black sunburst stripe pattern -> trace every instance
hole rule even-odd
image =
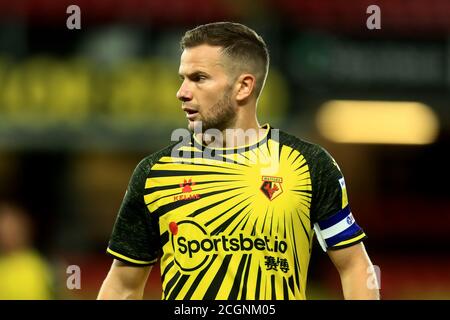
[[[216,235],[226,230],[228,227],[234,220],[236,218],[247,208],[249,207],[250,203],[244,207],[240,209],[234,214],[221,224],[217,227],[211,233],[211,235]],[[245,217],[242,217],[239,221],[237,225],[239,225]]]
[[[218,293],[226,273],[228,269],[228,267],[231,261],[232,256],[231,254],[225,256],[221,265],[206,292],[203,298],[205,300],[212,300],[216,299]]]
[[[174,265],[176,263],[173,261],[171,261],[166,267],[163,271],[161,275],[161,279],[163,283],[167,274]]]
[[[260,266],[258,266],[257,280],[256,282],[255,299],[258,300],[262,297],[260,295],[261,291],[261,286],[262,270]]]
[[[301,195],[300,200],[305,207],[310,208],[311,192],[308,188],[310,188],[310,181],[306,177],[304,182],[309,182],[309,186],[305,184],[298,185],[298,189],[292,190],[299,195]],[[289,277],[287,282],[282,283],[283,295],[286,296],[286,289],[288,285],[292,293],[300,290],[301,278],[297,272],[296,274]],[[249,220],[251,209],[245,211],[243,207],[242,209],[233,215],[239,216],[240,213],[244,213],[241,217],[238,223],[233,226],[232,233],[242,224],[243,228]],[[274,219],[273,212],[266,211],[263,222],[263,229],[268,225],[270,225],[270,234],[273,234]],[[275,289],[275,285],[273,281],[265,281],[265,286],[266,288],[264,294],[265,298],[270,298],[271,294],[273,295]],[[305,160],[303,160],[301,164],[296,167],[297,174],[300,176],[308,171]],[[232,223],[232,218],[229,218],[216,228],[216,232],[223,231]],[[214,204],[209,204],[206,210],[196,211],[192,214],[199,214],[212,208],[216,205],[225,202],[230,199],[223,199],[223,198]],[[284,226],[284,238],[286,238],[286,217],[284,212],[284,218],[282,223],[278,222],[277,227]],[[211,297],[215,289],[210,286],[205,295],[206,298]],[[260,289],[261,283],[261,278],[262,274],[261,269],[259,266],[257,285]],[[292,238],[293,236],[294,249],[296,245],[294,237],[294,226],[291,220],[292,225],[289,233]],[[243,262],[249,271],[250,266],[250,261],[246,264],[242,259],[239,265],[240,267]],[[300,265],[297,253],[295,253],[295,262],[300,269]],[[293,162],[299,158],[299,153],[295,158],[291,160]],[[215,282],[218,283],[218,273],[216,273]],[[241,194],[235,194],[233,198],[238,198]],[[209,172],[212,174],[221,174],[218,172]],[[224,264],[222,264],[219,269],[220,270],[224,268]],[[177,285],[177,288],[185,286],[184,285]],[[304,231],[306,231],[302,221],[301,221]],[[183,281],[180,277],[177,281]],[[309,217],[302,211],[308,219]],[[257,220],[253,222],[257,225]],[[251,235],[255,235],[254,231]],[[206,273],[206,269],[202,270]],[[297,286],[297,290],[293,289]],[[228,193],[230,190],[226,190]],[[238,265],[237,261],[235,265]],[[215,271],[218,268],[214,268]],[[259,296],[258,289],[257,291]],[[240,258],[244,259],[244,257]]]
[[[276,290],[275,279],[275,275],[272,274],[271,277],[270,281],[271,287],[271,295],[270,299],[272,300],[276,300]]]
[[[168,300],[181,299],[178,296],[179,292],[184,288],[191,276],[187,275],[183,275],[182,277],[178,277],[178,271],[172,278],[168,280],[166,287],[167,294],[164,295],[164,298]],[[213,254],[209,262],[205,268],[197,275],[193,281],[189,289],[183,299],[188,300],[191,298],[198,286],[200,284],[208,270],[209,270],[217,258],[218,254]],[[168,265],[163,274],[166,274],[168,270],[174,265],[172,263]]]
[[[179,193],[180,187],[180,183],[176,183],[172,184],[169,184],[160,186],[156,186],[146,187],[145,190],[145,194],[149,194],[157,192],[162,191],[173,189],[177,191],[173,194]],[[231,182],[233,181],[227,180],[214,180],[215,183],[221,183]],[[197,182],[196,185],[200,185],[212,183],[209,181],[200,181],[202,182]]]
[[[258,224],[259,217],[258,217],[255,222],[252,229],[251,235],[254,236],[256,235],[256,227]]]
[[[241,219],[236,225],[230,232],[230,235],[233,235],[234,233],[238,228],[242,223],[242,227],[240,229],[241,231],[244,230],[247,223],[249,219],[251,214],[253,211],[250,207],[249,210],[245,213],[243,214]]]
[[[233,199],[234,197],[230,198],[226,198],[223,202],[225,203],[230,202],[230,204],[234,204],[233,206],[229,207],[230,208],[226,210],[220,214],[217,215],[205,223],[205,226],[208,226],[212,224],[221,218],[226,215],[241,204],[241,202],[234,202]],[[240,195],[242,194],[237,194]]]
[[[167,204],[161,206],[152,213],[160,217],[163,215],[163,214],[182,207],[191,203],[190,201],[185,201],[181,200],[179,201],[171,202]],[[201,198],[196,201],[207,198],[207,197],[219,194],[223,194],[224,192],[236,190],[242,188],[240,187],[234,187],[236,188],[232,188],[224,190],[220,190],[204,194],[203,193]],[[150,203],[149,204],[146,203],[148,206]]]
[[[215,253],[212,257],[211,261],[209,263],[198,275],[193,282],[187,293],[183,299],[184,300],[189,300],[192,296],[203,278],[204,278],[205,275],[209,270],[215,261],[218,255],[216,254]],[[180,290],[182,289],[181,287]]]
[[[260,233],[263,234],[264,232],[266,221],[266,220],[268,213],[269,208],[267,206],[266,211],[263,218],[263,223]]]
[[[274,213],[274,209],[272,206],[272,211],[270,217],[270,225],[269,234],[272,238],[273,234],[273,227]]]
[[[288,300],[289,298],[288,286],[285,278],[281,279],[283,280],[283,298],[284,300]]]
[[[173,193],[166,194],[157,198],[155,197],[156,198],[152,201],[145,204],[149,205],[155,203],[156,201],[160,201],[164,199],[172,197],[178,195],[182,194],[182,192],[180,192],[180,187],[178,184],[177,189],[175,189]],[[209,190],[207,189],[217,188],[217,186],[206,186],[203,188],[196,188],[196,192],[200,191]],[[216,194],[212,192],[211,193],[207,193],[202,196],[204,197],[208,195],[214,194]],[[215,181],[213,182],[203,182],[206,183],[212,184],[210,183],[216,183]],[[233,190],[238,188],[231,188],[233,189],[227,189],[229,190]],[[167,191],[170,188],[166,188]],[[150,193],[149,191],[148,194]]]
[[[229,265],[229,260],[232,256],[230,255],[225,257],[225,259],[210,286],[205,294],[205,299],[213,299],[215,298],[214,294],[218,295],[216,291],[221,286],[224,276],[223,272],[225,272]],[[238,276],[233,286],[234,289],[230,292],[230,296],[237,298],[235,296],[239,287],[235,287],[242,283],[243,271],[246,265],[247,257],[249,255],[244,255],[241,259],[238,270]],[[177,282],[170,283],[172,287],[175,287],[169,296],[169,300],[177,296],[176,292],[180,292],[182,290],[188,279],[187,277],[176,277]],[[220,233],[221,229],[226,229],[233,219],[231,218],[220,225],[212,234]],[[202,271],[201,275],[204,276],[211,267],[212,266],[212,262]],[[239,211],[235,215],[239,214],[249,206],[247,205]],[[243,220],[246,216],[245,215],[237,225],[238,226]],[[196,281],[194,280],[194,286]],[[177,275],[175,273],[175,278]],[[169,279],[168,285],[170,281]]]
[[[298,215],[299,224],[301,224],[304,234],[310,243],[310,236],[300,214],[299,210],[309,221],[309,217],[305,211],[309,212],[311,204],[312,193],[311,188],[311,182],[309,174],[309,168],[303,156],[298,152],[294,158],[294,150],[291,149],[288,155],[288,160],[293,168],[295,173],[298,177],[297,184],[291,192],[300,196],[298,199],[298,204],[301,204],[304,208],[304,210],[295,209],[291,214]],[[293,215],[288,215],[284,211],[282,224],[284,225],[284,237],[285,239],[287,234],[286,223],[290,224],[290,230],[288,230],[290,235],[290,242],[293,248],[294,267],[294,274],[289,277],[288,282],[283,278],[282,280],[283,296],[286,300],[289,295],[289,290],[294,294],[301,291],[301,278],[302,270],[299,255],[301,254],[296,250],[297,246],[297,239],[298,230],[295,230]],[[266,288],[265,293],[271,295],[265,298],[276,298],[277,294],[281,294],[281,292],[277,292],[276,281],[273,274],[270,279],[266,284],[270,284],[271,288]],[[273,219],[271,219],[270,233],[272,236],[272,225]],[[287,216],[291,216],[290,223],[286,218]],[[264,230],[265,224],[265,220],[262,229]],[[278,227],[281,225],[278,222]]]
[[[309,244],[311,241],[311,240],[308,232],[306,227],[305,226],[301,217],[302,213],[301,213],[297,210],[296,209],[296,213],[301,224],[303,228],[304,232],[304,233],[306,236]]]
[[[165,296],[169,299],[177,298],[177,295],[188,281],[189,276],[183,276],[179,277],[177,272],[171,279],[168,279],[166,287],[168,287]],[[205,207],[200,206],[201,209],[193,212],[190,216],[196,216],[224,202],[229,201],[233,204],[233,198],[240,195],[239,193],[230,198],[222,199]],[[205,297],[211,296],[214,291],[214,283],[220,286],[219,281],[221,279],[216,276],[215,280],[207,291]],[[187,295],[187,298],[193,294],[194,287],[200,283],[200,278],[195,279]],[[225,229],[232,221],[231,217],[216,229],[216,233],[220,231],[220,229]],[[220,275],[220,270],[224,270],[225,272],[229,265],[225,262],[229,259],[225,259],[217,274]],[[208,265],[199,275],[203,276],[211,266],[214,260],[213,258]],[[175,209],[173,205],[170,209],[164,206],[157,209],[162,211],[168,212]],[[240,188],[238,187],[221,190],[219,191],[223,194]],[[210,192],[212,193],[202,194],[202,200],[211,195],[217,194],[217,192]],[[212,181],[210,182],[203,183],[205,187],[210,183],[215,185],[219,181]],[[233,183],[233,181],[221,180],[220,181],[222,185],[227,182]],[[249,204],[237,212],[240,213],[248,207]],[[221,174],[221,172],[210,172],[212,174]],[[200,191],[198,188],[194,191]],[[201,189],[207,189],[207,187]],[[238,202],[242,204],[242,201]],[[157,214],[159,212],[153,212]],[[237,214],[233,215],[237,217]]]
[[[247,281],[244,280],[247,279],[248,279],[249,275],[250,268],[252,260],[252,256],[250,253],[248,256],[248,260],[246,265],[245,272],[242,285],[241,299],[247,299],[250,297],[247,297]]]
[[[160,166],[154,166],[147,180],[149,185],[152,178],[160,178],[178,176],[190,177],[191,176],[203,176],[214,175],[229,176],[236,175],[236,172],[227,172],[211,170],[207,171],[197,170],[168,170],[166,165],[172,165],[172,162],[160,162]],[[214,180],[209,181],[204,181],[196,182],[196,184],[204,184],[205,188],[197,189],[195,190],[197,191],[208,188],[208,185],[209,184],[214,184],[209,187],[213,188],[214,187],[220,188],[221,187],[228,182],[228,183],[232,184],[236,181],[230,180]],[[168,194],[161,197],[154,197],[160,200],[180,193],[177,185],[171,184],[171,186],[175,187],[176,193]],[[147,189],[147,194],[151,193],[148,191],[155,191],[168,190],[170,189],[169,185],[155,190],[151,188]],[[223,170],[223,167],[217,166],[210,164],[204,164],[211,169],[217,168]],[[217,193],[205,193],[207,194],[202,194],[202,198],[208,197]],[[232,188],[224,190],[221,190],[221,192],[226,192],[234,189]],[[146,203],[147,205],[154,202],[155,201],[150,202],[150,203]],[[233,168],[234,170],[238,170],[238,168]],[[162,211],[168,211],[163,208]],[[242,165],[242,163],[236,163]],[[176,208],[177,206],[173,207]]]
[[[248,166],[247,164],[236,161],[229,158],[228,155],[234,155],[236,154],[240,156],[245,152],[249,152],[249,148],[244,148],[236,150],[216,149],[207,148],[202,146],[198,145],[198,147],[193,147],[189,148],[183,147],[182,149],[178,149],[177,152],[181,152],[183,154],[176,156],[176,155],[168,157],[166,162],[175,163],[181,163],[185,164],[190,162],[193,163],[193,162],[200,163],[199,159],[203,161],[203,160],[207,160],[213,162],[217,162],[223,164],[223,162],[233,164],[239,164],[244,166]],[[164,160],[160,159],[160,163],[164,163],[165,159]],[[251,149],[257,146],[253,146]]]
[[[173,161],[169,159],[166,161],[159,160],[156,164],[160,165],[171,164],[169,165],[176,164],[182,164],[188,168],[190,167],[188,166],[195,166],[195,168],[202,167],[219,168],[217,169],[224,170],[228,170],[232,171],[240,169],[230,166],[226,166],[227,161],[225,160],[215,160],[220,164],[212,164],[215,162],[209,163],[204,163],[198,162],[204,160],[201,158],[194,158],[192,159],[182,159],[182,161],[176,162],[178,161]],[[237,164],[244,165],[243,163],[236,162],[232,164]]]
[[[247,262],[247,259],[251,256],[248,254],[244,254],[241,259],[239,263],[238,267],[230,293],[228,297],[228,300],[237,300],[239,297],[239,290],[242,284],[242,282],[244,274],[244,269]]]
[[[164,296],[169,296],[170,291],[171,291],[178,280],[181,276],[182,275],[180,271],[177,271],[175,275],[171,278],[168,281],[164,289]]]
[[[299,273],[302,273],[298,253],[296,250],[293,250],[294,256],[294,265],[295,263],[294,272],[294,278],[298,291],[302,290],[301,289],[301,281]],[[291,228],[290,232],[291,236],[291,244],[292,242],[294,248],[298,247],[297,246],[296,243],[295,234],[296,234],[293,220],[291,218]]]

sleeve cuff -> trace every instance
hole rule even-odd
[[[367,235],[363,232],[362,233],[351,239],[343,241],[333,246],[328,248],[330,250],[336,250],[346,248],[354,245],[361,242],[366,239],[367,239]]]
[[[142,266],[149,266],[155,264],[157,261],[157,259],[151,260],[143,260],[131,258],[115,251],[108,247],[106,251],[109,254],[115,258],[119,260],[133,265]]]

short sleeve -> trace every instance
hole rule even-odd
[[[144,266],[154,264],[157,260],[160,248],[160,235],[157,217],[152,216],[144,201],[145,182],[150,168],[149,161],[143,159],[135,169],[131,178],[115,222],[107,250],[107,252],[115,258],[131,264]]]
[[[324,251],[347,247],[355,244],[365,239],[366,235],[362,229],[357,223],[353,215],[349,204],[346,185],[344,177],[338,165],[331,155],[326,150],[318,145],[315,156],[315,161],[312,170],[313,193],[312,216],[312,221],[317,238],[321,246]]]

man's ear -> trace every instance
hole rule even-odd
[[[237,91],[236,95],[236,99],[238,102],[242,102],[248,99],[252,94],[254,90],[255,86],[256,79],[254,75],[250,74],[241,74],[238,78],[236,82],[236,87]]]

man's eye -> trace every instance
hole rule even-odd
[[[206,79],[206,76],[202,75],[198,75],[194,77],[194,81],[202,81]]]

